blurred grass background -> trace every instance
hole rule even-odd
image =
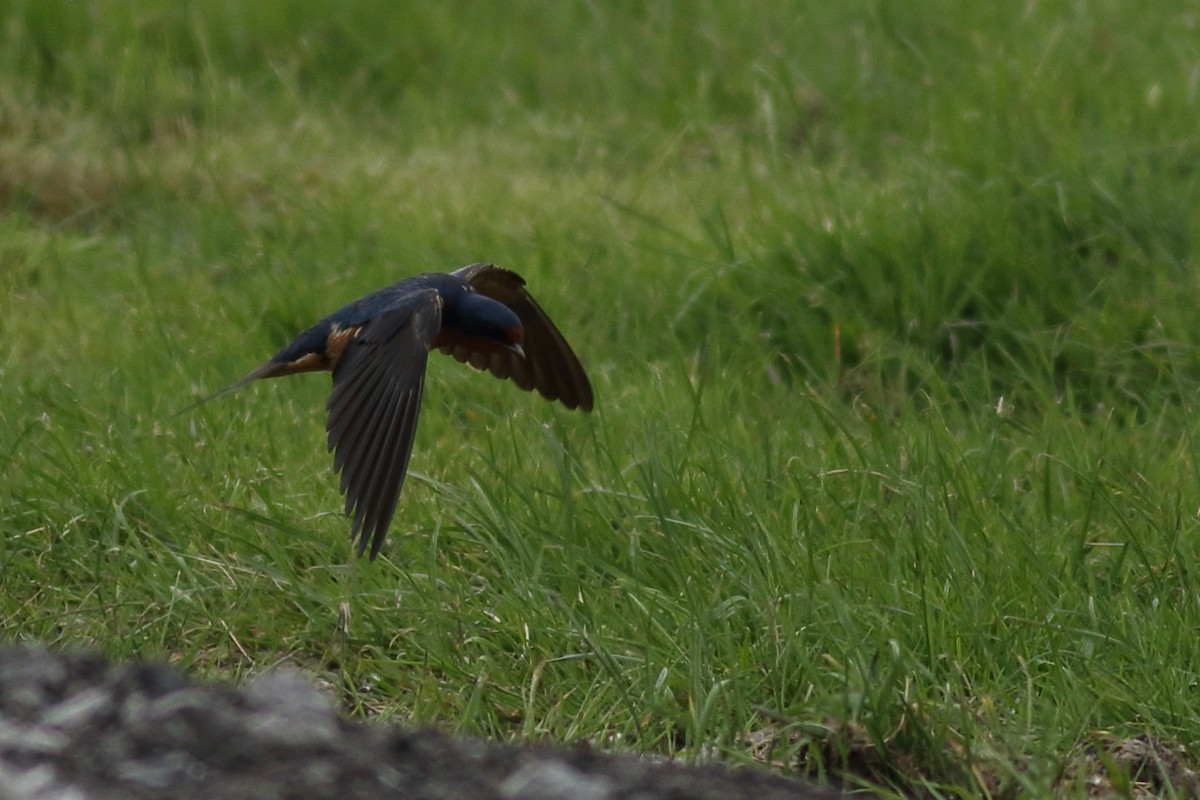
[[[602,746],[741,760],[912,792],[1008,795],[1083,792],[1082,753],[1112,738],[1143,736],[1187,749],[1200,739],[1197,553],[1198,274],[1200,3],[721,3],[90,2],[11,2],[0,10],[0,382],[0,565],[4,638],[96,647],[114,656],[165,657],[211,677],[240,677],[288,660],[332,681],[353,711],[502,738],[587,739]],[[249,371],[304,327],[345,302],[415,272],[452,269],[480,259],[516,268],[579,351],[597,386],[598,413],[575,416],[444,359],[434,359],[410,478],[383,559],[354,562],[323,436],[324,376],[267,382],[173,420],[171,412]]]

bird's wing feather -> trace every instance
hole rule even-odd
[[[441,326],[441,299],[435,290],[423,290],[403,299],[399,304],[363,326],[356,337],[348,342],[333,373],[333,387],[328,403],[328,448],[334,452],[334,468],[341,471],[341,488],[346,497],[346,513],[352,515],[351,538],[358,538],[358,551],[361,555],[370,542],[370,557],[375,558],[381,548],[402,487],[416,431],[429,346]]]
[[[577,357],[561,333],[525,288],[525,280],[515,272],[490,264],[472,264],[453,273],[467,282],[480,294],[502,303],[514,312],[521,321],[525,331],[522,347],[526,357],[507,349],[487,354],[456,343],[439,349],[445,353],[480,370],[487,370],[500,379],[509,379],[526,391],[535,390],[550,400],[560,400],[567,408],[589,411],[593,408],[593,394],[589,380]]]

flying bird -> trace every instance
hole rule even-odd
[[[332,370],[332,390],[327,403],[327,440],[345,499],[345,512],[352,517],[351,536],[361,557],[369,542],[372,560],[382,547],[404,481],[418,421],[428,353],[435,348],[463,362],[572,409],[593,410],[593,393],[588,377],[567,341],[525,288],[525,280],[517,273],[489,263],[476,263],[451,272],[418,274],[350,303],[304,331],[269,360],[232,385],[183,409],[188,410],[256,380],[312,371]]]

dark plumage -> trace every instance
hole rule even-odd
[[[360,556],[369,542],[372,560],[382,547],[403,483],[416,431],[428,352],[434,347],[465,363],[574,409],[591,411],[594,397],[586,373],[565,339],[526,290],[524,280],[514,272],[489,264],[473,264],[448,274],[431,273],[414,276],[351,303],[304,331],[271,359],[229,387],[188,408],[234,390],[254,380],[317,370],[332,370],[333,387],[328,402],[328,448],[334,452],[334,468],[341,472],[341,490],[346,496],[345,512],[352,516],[351,538],[357,538]]]

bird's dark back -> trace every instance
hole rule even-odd
[[[435,289],[442,295],[444,306],[454,307],[458,298],[470,290],[467,284],[461,279],[449,274],[439,273],[427,273],[410,277],[351,302],[321,320],[299,335],[276,354],[272,361],[279,362],[290,362],[308,353],[323,351],[331,331],[335,328],[343,330],[362,326],[410,302],[415,294],[430,288]]]

